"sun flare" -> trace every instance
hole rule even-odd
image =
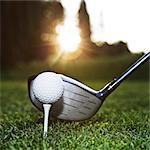
[[[78,48],[81,40],[80,35],[79,28],[76,26],[68,22],[62,25],[57,25],[56,29],[57,35],[58,33],[57,39],[60,46],[61,51],[70,53],[75,52]]]

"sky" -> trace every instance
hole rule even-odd
[[[85,0],[87,6],[87,10],[90,17],[91,30],[92,32],[91,38],[94,42],[105,41],[106,41],[111,44],[118,41],[123,40],[121,41],[127,42],[129,49],[133,52],[139,52],[144,51],[142,52],[150,51],[150,11],[149,7],[150,5],[150,1],[148,0]],[[65,10],[65,15],[66,21],[75,26],[78,24],[77,13],[80,7],[80,4],[81,0],[59,0],[62,4]]]

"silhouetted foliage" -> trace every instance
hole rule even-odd
[[[81,6],[79,12],[79,25],[81,32],[81,36],[82,40],[80,48],[82,49],[82,54],[81,58],[86,57],[102,56],[105,55],[110,56],[114,55],[118,55],[126,53],[126,54],[130,54],[130,52],[128,48],[127,44],[121,41],[118,42],[113,44],[112,45],[105,42],[100,44],[101,45],[96,45],[96,44],[92,42],[90,36],[91,36],[90,23],[89,16],[87,10],[86,5],[84,1],[82,1]]]
[[[79,26],[81,31],[80,36],[81,36],[81,40],[84,42],[91,42],[90,38],[91,34],[90,25],[89,16],[86,9],[86,5],[84,1],[82,1],[79,12]]]
[[[55,1],[51,2],[33,1],[0,1],[1,7],[1,67],[6,69],[15,65],[21,62],[28,62],[34,60],[44,60],[52,54],[54,53],[57,48],[56,37],[57,36],[55,28],[56,28],[56,25],[64,21],[64,11],[62,6],[60,2]],[[100,45],[97,45],[91,41],[91,34],[89,16],[87,11],[85,2],[83,0],[79,11],[79,25],[81,32],[80,34],[82,39],[80,49],[82,52],[80,56],[83,60],[84,57],[94,57],[106,55],[110,56],[115,55],[123,54],[124,53],[129,54],[128,47],[126,43],[120,41],[111,45],[107,43],[104,43]]]
[[[45,59],[52,51],[53,53],[52,47],[50,42],[43,42],[41,39],[41,35],[43,32],[48,33],[53,33],[53,37],[54,35],[54,28],[57,23],[62,20],[63,16],[63,8],[60,3],[56,2],[52,2],[46,3],[39,1],[1,1],[1,32],[2,30],[1,37],[1,64],[2,68],[6,68],[14,65],[19,62],[24,62],[37,59]]]

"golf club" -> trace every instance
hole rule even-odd
[[[150,56],[150,52],[147,53],[140,58],[130,67],[129,67],[127,71],[123,73],[120,77],[116,78],[111,82],[106,85],[105,87],[98,91],[94,90],[83,84],[69,77],[59,74],[63,81],[64,88],[64,92],[61,98],[56,102],[52,105],[51,112],[51,116],[61,119],[66,120],[73,120],[75,121],[84,120],[92,117],[99,109],[107,96],[111,94],[125,79],[141,65],[148,60]],[[43,105],[34,95],[32,89],[32,84],[37,75],[29,78],[28,83],[29,96],[31,101],[39,110],[43,111]]]

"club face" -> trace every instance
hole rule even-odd
[[[99,109],[102,103],[102,99],[101,101],[96,95],[97,92],[84,85],[83,84],[68,77],[61,75],[62,81],[63,79],[64,88],[64,92],[61,98],[57,102],[52,105],[51,111],[51,115],[59,119],[68,120],[72,120],[76,121],[79,120],[83,120],[91,118]],[[39,110],[43,111],[42,103],[39,102],[34,96],[32,89],[32,81],[34,80],[30,80],[29,86],[29,92],[30,98],[32,102]]]

